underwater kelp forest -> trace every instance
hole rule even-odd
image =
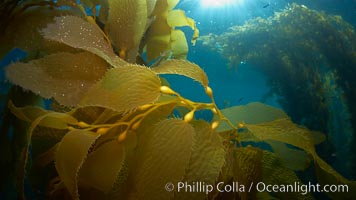
[[[353,104],[356,100],[356,84],[354,76],[356,71],[356,34],[353,26],[343,20],[340,16],[330,15],[310,9],[302,5],[292,4],[291,6],[266,19],[258,18],[247,21],[245,25],[231,27],[230,30],[220,35],[213,34],[202,36],[203,44],[218,52],[227,59],[231,68],[239,67],[239,63],[244,62],[252,63],[254,67],[266,74],[271,89],[270,94],[278,94],[278,102],[295,123],[301,124],[313,130],[317,130],[327,134],[329,143],[323,148],[329,148],[338,155],[336,159],[337,167],[344,170],[348,176],[355,177],[356,158],[350,153],[355,152],[356,142],[356,109]],[[217,43],[227,48],[216,48]]]
[[[356,199],[356,158],[354,153],[356,149],[356,89],[355,73],[356,65],[356,36],[354,27],[339,16],[311,9],[301,4],[289,4],[268,17],[255,17],[219,33],[199,34],[203,28],[183,7],[192,1],[166,0],[61,0],[54,1],[35,0],[5,0],[0,3],[0,27],[1,87],[0,158],[1,172],[0,199],[224,199]],[[269,91],[261,100],[244,104],[220,106],[221,100],[208,78],[217,74],[208,74],[203,62],[193,62],[189,56],[192,51],[214,51],[229,63],[215,66],[216,70],[240,70],[248,63],[253,70],[260,71],[266,78]],[[185,96],[175,85],[185,85],[185,89],[206,97],[206,102]],[[275,97],[277,106],[270,106],[264,99]],[[274,5],[263,3],[261,9],[268,9]],[[170,76],[185,77],[178,83]],[[229,94],[236,91],[222,91]]]

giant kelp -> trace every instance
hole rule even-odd
[[[39,198],[64,199],[165,199],[169,198],[188,199],[220,198],[251,199],[259,196],[255,187],[250,192],[220,193],[215,190],[209,194],[199,193],[180,192],[176,189],[171,192],[165,191],[165,184],[169,182],[176,184],[181,181],[191,183],[198,181],[213,185],[223,181],[226,185],[236,180],[246,187],[252,183],[260,181],[271,184],[289,184],[293,181],[300,181],[294,170],[301,170],[306,168],[310,162],[308,155],[313,159],[322,184],[348,184],[350,193],[333,193],[334,197],[343,197],[348,198],[354,195],[354,183],[342,177],[316,154],[314,146],[322,141],[320,134],[294,124],[283,111],[258,103],[222,110],[217,107],[205,72],[197,65],[185,60],[170,59],[158,62],[152,67],[135,64],[129,57],[135,48],[137,35],[130,35],[133,31],[142,37],[141,41],[150,40],[150,34],[142,35],[142,29],[119,27],[115,26],[115,31],[99,24],[110,21],[110,17],[134,17],[141,14],[133,12],[114,14],[110,2],[101,8],[110,10],[97,17],[84,12],[83,5],[91,8],[102,1],[86,1],[82,4],[77,4],[73,1],[58,1],[56,6],[68,5],[73,6],[74,13],[56,16],[47,26],[38,29],[44,41],[51,41],[61,46],[57,50],[36,49],[44,53],[9,65],[5,70],[7,78],[14,84],[43,98],[50,98],[50,108],[45,109],[39,106],[19,104],[20,99],[10,95],[7,102],[8,110],[6,117],[17,118],[16,124],[9,123],[4,126],[13,126],[22,123],[22,128],[12,134],[22,138],[23,144],[16,148],[19,152],[16,167],[16,180],[19,199],[25,199],[24,186],[25,180],[29,180],[34,191],[42,191],[46,186],[45,193],[38,193]],[[175,74],[188,77],[200,83],[211,102],[192,102],[161,82],[160,74]],[[155,13],[165,13],[156,20],[168,19],[162,30],[167,30],[167,24],[171,32],[175,31],[173,27],[192,23],[181,13],[171,11],[178,1],[157,1],[156,6],[150,0],[136,8],[151,10]],[[312,198],[311,194],[303,195],[299,193],[264,193],[263,196],[300,199]],[[212,122],[194,119],[194,114],[199,110],[210,110],[215,116]],[[243,144],[247,142],[254,145],[264,141],[272,146],[275,151],[269,151]],[[286,153],[291,156],[297,156],[300,161],[306,164],[302,167],[297,163],[286,164]],[[188,111],[182,119],[172,115],[176,107],[185,107]],[[123,40],[121,35],[112,40],[112,34],[124,33],[133,40]],[[169,18],[166,14],[182,17],[186,22]],[[173,48],[179,49],[180,45],[170,45],[161,51]],[[140,2],[132,1],[121,1],[131,6]],[[128,19],[130,23],[135,23],[135,19]],[[157,33],[161,29],[152,29]],[[145,51],[150,51],[148,45]],[[263,114],[257,113],[263,110]]]
[[[203,45],[207,45],[213,50],[217,51],[228,60],[230,67],[238,67],[242,63],[247,63],[266,74],[271,90],[270,94],[277,94],[279,102],[283,108],[294,121],[305,125],[309,128],[327,133],[329,137],[329,144],[324,147],[328,155],[336,153],[336,166],[340,169],[344,169],[345,174],[355,177],[353,168],[356,164],[356,160],[353,154],[356,145],[355,138],[356,112],[354,104],[356,96],[355,89],[356,83],[354,78],[356,67],[356,36],[354,28],[339,16],[329,15],[325,13],[310,9],[302,5],[293,4],[267,19],[259,18],[248,20],[244,25],[231,27],[230,30],[220,35],[211,34],[206,36],[202,36]],[[345,166],[345,157],[348,158]]]

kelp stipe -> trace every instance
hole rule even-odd
[[[45,98],[51,98],[54,102],[50,110],[32,106],[18,107],[9,100],[8,107],[17,118],[29,123],[26,143],[22,156],[19,177],[19,195],[24,198],[23,191],[23,182],[25,173],[33,173],[25,168],[29,160],[28,153],[31,142],[35,150],[42,143],[50,143],[54,145],[37,149],[32,168],[47,169],[52,172],[46,183],[47,187],[45,198],[60,199],[174,199],[220,199],[233,198],[246,199],[267,197],[290,198],[312,198],[311,194],[303,195],[299,193],[258,193],[255,187],[250,192],[220,193],[215,190],[210,193],[183,193],[175,189],[171,192],[167,192],[164,187],[168,183],[186,182],[191,183],[200,181],[213,186],[222,181],[226,184],[237,181],[244,185],[260,181],[271,184],[288,184],[299,180],[294,171],[305,169],[309,163],[308,154],[314,159],[318,172],[326,183],[341,183],[348,184],[352,192],[333,194],[352,197],[354,191],[354,183],[345,179],[317,156],[313,146],[322,141],[323,137],[293,123],[283,111],[258,103],[221,110],[216,106],[206,73],[197,65],[185,60],[174,59],[161,61],[151,68],[133,63],[136,55],[143,52],[144,46],[153,59],[160,55],[155,53],[168,50],[173,52],[173,57],[181,58],[186,49],[176,49],[175,38],[183,38],[173,27],[188,24],[195,29],[194,23],[181,12],[172,10],[178,2],[177,0],[141,1],[119,1],[127,7],[124,13],[114,13],[115,1],[103,4],[97,16],[88,16],[83,6],[94,8],[95,2],[85,1],[83,5],[70,1],[58,1],[55,5],[70,5],[73,13],[56,16],[48,25],[41,27],[40,32],[44,39],[58,45],[59,49],[45,51],[38,49],[38,54],[27,62],[11,64],[6,70],[7,77],[11,82]],[[194,102],[182,96],[160,78],[160,74],[176,74],[188,77],[201,84],[211,102]],[[112,25],[132,16],[138,15],[150,21],[153,14],[157,15],[154,22],[129,27]],[[210,122],[194,119],[195,112],[202,109],[209,110],[214,114],[214,120]],[[268,151],[255,147],[243,145],[247,140],[252,144],[266,141],[274,151]],[[183,107],[188,110],[182,119],[173,116],[173,110],[178,107]],[[300,162],[286,164],[288,157],[286,152],[291,156],[295,156]],[[149,47],[155,39],[161,40],[165,38],[159,47]],[[124,40],[115,33],[123,33],[132,40]],[[130,5],[137,5],[132,9],[141,9],[142,13],[129,10]],[[147,26],[157,26],[162,28],[147,28],[155,33],[145,32]],[[101,21],[105,26],[96,25],[97,20]],[[163,31],[162,37],[156,37],[159,31]],[[185,20],[173,20],[178,16]],[[127,19],[132,23],[136,23],[134,19]],[[120,15],[120,20],[112,20]],[[286,144],[300,148],[292,148]]]

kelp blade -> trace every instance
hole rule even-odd
[[[107,72],[102,80],[101,80],[90,89],[84,97],[80,104],[83,106],[99,106],[112,109],[119,112],[131,111],[139,106],[146,104],[155,102],[160,95],[160,87],[161,85],[160,80],[153,71],[146,67],[132,64],[133,65],[128,65],[118,68],[111,69]]]
[[[30,90],[34,93],[46,98],[54,98],[60,103],[67,106],[76,106],[90,87],[100,79],[105,73],[107,69],[107,64],[97,56],[87,52],[75,53],[62,52],[49,55],[37,60],[33,60],[27,63],[16,63],[12,64],[6,68],[6,76],[11,82],[22,87],[22,88]]]
[[[177,182],[182,180],[185,173],[185,169],[189,162],[194,135],[194,129],[190,124],[186,123],[182,120],[176,119],[167,119],[160,122],[140,138],[138,145],[137,160],[137,165],[135,168],[135,176],[134,181],[137,192],[137,197],[140,199],[144,198],[151,199],[165,199],[172,198],[175,192],[168,193],[163,187],[169,182],[176,184]],[[150,188],[146,186],[150,184]]]
[[[67,133],[59,144],[57,150],[55,157],[55,166],[57,170],[59,176],[69,192],[74,199],[79,199],[78,188],[78,175],[79,171],[87,157],[87,155],[90,149],[95,142],[99,135],[93,132],[82,130],[74,130]]]

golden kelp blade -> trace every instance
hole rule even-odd
[[[28,63],[16,63],[12,64],[6,68],[6,77],[13,83],[31,91],[45,98],[55,98],[60,103],[67,106],[76,106],[87,90],[105,74],[107,68],[107,64],[97,56],[87,52],[73,54],[73,53],[62,52],[60,53],[52,54],[37,60],[33,60]]]
[[[280,119],[269,122],[257,124],[250,124],[246,125],[247,129],[256,137],[257,141],[273,140],[289,144],[300,148],[309,152],[314,152],[314,143],[311,135],[309,130],[305,128],[297,126],[287,118],[283,118],[285,119]]]
[[[112,189],[122,167],[124,163],[125,156],[125,152],[123,144],[119,144],[115,139],[104,144],[96,149],[91,153],[88,156],[79,172],[79,180],[80,186],[91,188],[95,188],[105,193],[107,193]]]
[[[133,179],[137,194],[136,193],[138,199],[168,199],[173,198],[174,192],[167,192],[164,185],[171,181],[174,184],[182,180],[189,162],[195,134],[194,129],[190,124],[186,123],[182,120],[176,119],[166,119],[155,125],[143,135],[142,134],[137,147],[137,160],[133,172],[135,176]]]
[[[286,186],[289,185],[293,185],[296,183],[302,183],[302,182],[295,173],[294,171],[288,168],[280,162],[280,160],[272,153],[267,151],[263,151],[262,162],[261,160],[262,166],[261,164],[262,170],[262,182],[266,184],[267,185],[282,185]],[[281,199],[314,199],[312,195],[310,193],[304,194],[304,195],[299,192],[277,192],[272,194]]]
[[[269,142],[274,141],[289,144],[302,149],[313,156],[313,158],[316,163],[317,170],[321,178],[320,181],[327,184],[348,184],[352,189],[356,186],[354,181],[349,181],[343,177],[329,166],[326,162],[319,158],[314,149],[314,144],[320,143],[325,138],[319,133],[315,133],[305,128],[297,126],[288,118],[283,117],[287,114],[278,109],[274,109],[273,107],[263,106],[263,104],[255,104],[259,106],[249,106],[253,109],[248,112],[240,107],[235,107],[236,111],[235,113],[233,109],[227,109],[222,113],[230,119],[241,120],[246,117],[246,127],[248,130],[248,134],[241,133],[242,138],[246,141],[253,141],[258,142],[265,141]],[[269,182],[274,185],[278,179],[284,180],[282,176],[278,178],[277,174],[283,174],[280,172],[276,172],[276,177],[270,176],[268,177],[276,178]],[[349,193],[339,194],[331,194],[331,196],[340,196],[344,195],[348,198]],[[271,169],[278,165],[273,162],[269,165],[265,164],[262,166],[270,166]],[[260,116],[252,115],[258,113],[265,113]],[[252,111],[260,106],[260,111]],[[293,164],[292,168],[299,167]],[[229,130],[225,126],[223,130]],[[289,173],[291,177],[296,175]],[[305,161],[305,158],[301,159]],[[288,196],[282,196],[283,198]]]
[[[108,22],[106,25],[106,29],[109,30],[109,33],[111,40],[118,52],[120,52],[120,57],[125,60],[129,54],[134,55],[127,59],[133,63],[136,59],[136,55],[140,41],[146,29],[147,17],[147,5],[146,0],[109,0],[109,9]]]
[[[196,26],[195,22],[192,18],[186,17],[185,12],[182,10],[171,10],[168,14],[167,18],[167,22],[170,27],[177,27],[188,26],[194,31],[192,40],[191,41],[194,46],[196,41],[196,40],[199,36],[199,31]],[[184,41],[186,44],[186,41],[184,37]],[[180,42],[183,43],[183,41]]]
[[[168,104],[161,106],[154,110],[145,117],[142,121],[140,125],[137,130],[133,131],[137,133],[139,139],[140,138],[142,134],[143,135],[149,134],[152,130],[150,129],[154,128],[153,126],[163,120],[167,119],[167,118],[173,111],[175,109],[176,103],[172,103]],[[162,94],[157,102],[163,102],[166,100],[161,100],[166,98]]]
[[[148,18],[152,17],[152,13],[156,5],[157,0],[146,0],[147,8],[147,18]]]
[[[237,106],[231,107],[221,110],[225,117],[227,117],[232,123],[236,123],[243,122],[250,124],[255,124],[259,123],[272,121],[276,119],[285,118],[289,117],[288,116],[283,110],[264,104],[258,102],[254,102],[243,106]],[[223,122],[220,125],[217,129],[219,131],[224,131],[229,130],[232,128]]]
[[[25,178],[26,170],[29,154],[29,150],[33,133],[36,128],[37,127],[42,124],[46,126],[51,127],[62,129],[68,129],[68,124],[75,123],[77,121],[70,116],[64,113],[47,112],[42,115],[41,116],[42,112],[37,109],[31,109],[31,107],[27,107],[22,110],[16,108],[10,101],[9,106],[11,111],[17,116],[23,117],[24,120],[31,120],[31,124],[29,128],[28,132],[26,132],[26,140],[24,146],[22,147],[19,159],[19,166],[17,178],[18,178],[18,182],[19,194],[22,195],[24,194],[24,182]],[[26,115],[31,110],[39,115],[39,116],[33,119],[29,118],[37,116],[32,114],[30,115]]]
[[[15,107],[11,101],[10,101],[8,106],[11,111],[14,115],[20,119],[28,122],[32,122],[41,117],[42,116],[47,116],[41,120],[38,125],[51,128],[58,129],[66,129],[68,128],[68,124],[71,125],[76,125],[78,121],[77,120],[77,119],[65,113],[58,113],[50,111],[47,111],[39,107],[31,106],[27,106],[20,108]]]
[[[158,0],[152,16],[156,16],[148,31],[147,36],[147,60],[150,61],[160,56],[161,53],[170,50],[173,52],[173,57],[178,58],[185,58],[187,52],[188,52],[186,39],[184,34],[182,37],[182,32],[175,30],[175,27],[180,25],[193,27],[195,40],[198,34],[198,30],[196,29],[194,20],[187,18],[183,12],[172,10],[177,4],[180,0]],[[171,14],[171,16],[168,22],[168,18]],[[179,17],[175,20],[174,17]],[[182,47],[184,49],[178,49]],[[173,14],[169,13],[173,12]],[[177,55],[174,53],[178,53]]]
[[[119,58],[113,51],[109,43],[105,40],[104,36],[99,27],[79,17],[73,16],[62,16],[60,17],[56,17],[54,23],[48,24],[46,28],[42,29],[42,34],[45,39],[52,40],[65,44],[74,48],[82,49],[90,52],[97,55],[113,66],[117,67],[127,63]]]
[[[152,14],[155,15],[164,15],[164,13],[168,10],[170,10],[174,8],[180,0],[156,0],[156,5],[154,9]]]
[[[125,111],[129,111],[141,105],[152,103],[157,100],[160,95],[160,80],[156,74],[153,71],[146,67],[131,64],[133,65],[128,65],[118,68],[111,69],[105,74],[104,78],[89,90],[79,105],[88,106],[100,106],[112,109],[120,112]]]
[[[222,143],[222,140],[218,134],[213,131],[208,123],[204,121],[197,121],[193,123],[195,131],[195,135],[194,143],[192,149],[192,154],[190,159],[189,164],[186,169],[186,173],[183,182],[187,181],[189,185],[199,180],[207,184],[214,185],[218,179],[222,168],[225,162],[225,156],[226,152]],[[205,193],[189,192],[182,192],[177,194],[176,199],[205,199],[206,195]]]
[[[133,186],[134,178],[138,178],[136,175],[137,172],[136,167],[141,167],[135,164],[136,160],[139,164],[142,157],[138,156],[141,155],[131,151],[133,148],[137,149],[137,139],[148,134],[152,133],[152,130],[156,124],[163,120],[167,119],[168,116],[172,113],[176,103],[171,103],[159,107],[148,114],[142,121],[139,126],[137,130],[128,132],[127,137],[123,142],[125,149],[127,157],[125,165],[123,169],[120,173],[121,177],[120,176],[115,184],[115,188],[113,192],[113,199],[137,199],[137,197],[133,197],[129,195],[136,195],[135,187],[134,189]],[[146,136],[141,139],[141,143],[145,143]],[[124,130],[119,130],[120,133]],[[124,169],[126,169],[126,174],[124,170]],[[164,99],[160,102],[165,101]],[[159,98],[161,99],[163,95]],[[159,102],[160,100],[156,101]],[[134,156],[131,155],[134,154]]]
[[[152,70],[158,74],[176,74],[185,76],[197,81],[203,85],[204,87],[208,86],[208,78],[205,72],[197,65],[188,61],[184,60],[180,60],[172,59],[173,60],[168,60],[161,63],[159,66],[152,68]]]
[[[297,171],[298,170],[305,170],[308,166],[309,168],[310,161],[312,160],[310,156],[308,156],[308,153],[302,150],[296,148],[290,147],[289,147],[285,144],[281,142],[273,141],[266,141],[271,147],[276,156],[280,159],[283,164],[289,168]]]
[[[64,184],[74,199],[79,199],[78,190],[78,173],[84,162],[87,156],[89,150],[95,142],[99,135],[95,133],[90,131],[80,130],[74,130],[67,133],[59,144],[57,150],[55,157],[55,166],[57,170],[59,176],[61,180]]]
[[[243,106],[237,106],[231,107],[221,110],[225,117],[226,117],[232,122],[238,123],[239,122],[243,122],[250,125],[259,124],[276,120],[284,119],[288,121],[288,116],[283,110],[261,103],[257,102],[253,102]],[[325,136],[321,133],[313,131],[307,131],[308,138],[312,138],[311,141],[314,144],[318,144],[325,140]],[[218,131],[225,131],[231,129],[227,124],[223,123],[218,127]],[[298,127],[295,124],[294,127]]]
[[[184,32],[180,30],[171,30],[171,40],[170,47],[172,51],[172,53],[175,59],[186,59],[186,58],[188,51],[188,46]]]
[[[280,119],[270,122],[253,125],[247,125],[248,129],[258,141],[272,140],[281,142],[295,146],[300,148],[311,154],[316,164],[317,169],[319,174],[324,174],[321,176],[321,182],[328,184],[346,184],[350,186],[351,191],[355,191],[356,181],[349,181],[337,172],[317,155],[314,148],[314,142],[313,137],[309,130],[301,127],[299,127],[291,122],[290,119]],[[352,193],[338,193],[338,195],[345,195],[349,199],[348,195],[352,196]],[[330,196],[335,195],[333,194],[329,194]]]
[[[323,185],[327,185],[325,184],[332,185],[347,185],[348,189],[347,193],[346,190],[342,191],[341,190],[334,192],[328,193],[328,197],[329,196],[333,199],[353,199],[356,195],[356,181],[350,181],[346,179],[343,177],[328,164],[324,161],[317,155],[315,153],[314,157],[316,168],[316,172],[318,179],[318,181]]]
[[[48,42],[44,41],[40,34],[39,30],[45,27],[49,23],[53,22],[53,18],[60,15],[66,14],[70,14],[70,11],[60,10],[54,10],[42,7],[37,8],[29,9],[24,12],[20,14],[16,15],[9,25],[4,31],[0,38],[1,47],[0,48],[0,58],[13,48],[16,47],[22,49],[28,53],[27,58],[33,58],[38,56],[39,51],[51,52],[62,47],[61,45],[56,44],[57,46],[53,45],[49,46]],[[46,47],[50,47],[49,49]]]
[[[179,2],[181,0],[162,0],[167,2],[167,8],[168,10],[172,10]],[[159,0],[157,1],[161,3],[163,1],[160,2]]]
[[[234,165],[233,176],[233,180],[244,186],[248,187],[252,184],[258,183],[261,179],[262,175],[262,163],[261,161],[263,153],[261,149],[253,147],[242,147],[236,149],[234,153],[235,159],[233,165]],[[251,199],[256,195],[257,191],[254,186],[251,190],[243,192],[239,192],[238,194],[241,198],[246,200]]]
[[[207,183],[214,184],[218,177],[221,169],[224,163],[224,157],[226,153],[222,144],[222,140],[219,135],[215,133],[207,122],[203,121],[198,121],[193,123],[195,131],[195,137],[192,154],[188,168],[185,177],[191,181],[194,181],[200,178]]]
[[[191,22],[187,20],[187,18],[184,11],[182,10],[173,10],[169,12],[167,18],[167,22],[170,27],[176,27],[187,26],[191,26],[192,29],[194,26],[194,24],[190,24]]]
[[[92,106],[88,107],[77,107],[74,109],[73,109],[70,111],[71,115],[80,121],[87,122],[85,123],[92,124],[101,124],[105,123],[113,116],[118,113],[111,110],[106,109],[104,108]]]
[[[8,108],[10,109],[11,113],[15,115],[18,118],[24,121],[31,122],[35,119],[47,113],[48,112],[40,107],[34,106],[27,106],[20,108],[16,107],[11,100],[8,103]]]
[[[170,36],[171,29],[167,24],[165,18],[156,18],[149,28],[147,35],[147,41],[146,45],[147,59],[149,61],[151,61],[158,57],[164,52],[168,51],[170,47],[171,34]]]

